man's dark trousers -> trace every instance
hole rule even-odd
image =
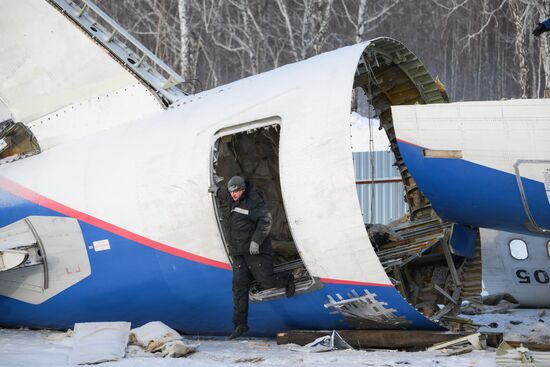
[[[258,255],[243,255],[233,256],[233,279],[232,283],[233,291],[233,302],[234,306],[233,321],[236,326],[241,325],[247,325],[248,319],[248,313],[249,293],[251,282],[255,279],[264,289],[275,288],[285,288],[288,284],[290,280],[290,274],[286,272],[274,275],[272,263],[272,256],[268,254],[260,254]]]

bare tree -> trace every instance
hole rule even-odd
[[[524,3],[518,0],[510,0],[510,12],[511,18],[516,28],[514,43],[516,56],[518,60],[519,74],[517,79],[522,91],[521,97],[526,99],[529,94],[529,90],[530,84],[528,78],[528,51],[526,43],[526,39],[530,33],[528,29],[527,20],[530,19],[530,14],[533,10],[532,5]]]
[[[370,2],[366,0],[361,0],[358,2],[350,2],[345,0],[341,0],[340,4],[343,10],[343,14],[342,15],[353,28],[355,35],[355,44],[364,41],[367,33],[371,32],[377,28],[386,17],[392,15],[392,9],[400,4],[400,0],[391,0],[383,2]]]
[[[550,38],[547,36],[541,36],[540,39],[540,51],[541,59],[544,70],[545,77],[545,81],[544,98],[550,98]],[[545,1],[528,1],[528,3],[533,4],[537,9],[540,21],[550,17],[550,3]]]
[[[179,30],[180,28],[180,71],[184,78],[184,79],[188,80],[193,78],[192,65],[191,55],[192,55],[190,47],[191,48],[189,23],[190,19],[190,0],[178,0]]]
[[[545,0],[442,0],[420,1],[382,0],[273,0],[124,0],[118,1],[96,0],[110,14],[167,63],[180,71],[187,80],[198,78],[209,88],[306,58],[327,50],[381,36],[390,36],[400,40],[416,53],[434,75],[438,75],[446,86],[452,100],[469,99],[494,99],[526,96],[537,97],[539,92],[550,87],[550,37],[544,35],[537,40],[529,34],[536,23],[550,14],[549,2]]]

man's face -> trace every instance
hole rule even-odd
[[[244,192],[246,190],[242,189],[239,189],[230,193],[231,196],[234,201],[238,201]]]

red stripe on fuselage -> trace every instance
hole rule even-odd
[[[409,142],[399,138],[396,138],[397,142],[402,143],[403,143],[414,146],[421,148],[425,148],[424,147],[414,143]]]
[[[320,281],[324,283],[339,284],[355,285],[362,286],[367,286],[388,287],[393,287],[393,285],[391,284],[374,283],[366,282],[352,281],[348,280],[344,280],[325,278],[320,278]]]
[[[9,179],[0,176],[0,186],[10,192],[34,203],[70,217],[105,230],[138,243],[166,253],[200,263],[228,270],[232,270],[230,264],[225,263],[210,259],[178,249],[172,247],[142,236],[79,211],[68,207],[60,203],[45,197],[24,187]],[[321,278],[320,282],[335,284],[344,284],[366,286],[377,286],[390,287],[394,285],[390,284],[383,284],[353,281],[325,278]]]
[[[178,249],[142,236],[89,215],[68,207],[53,200],[49,199],[26,188],[4,177],[0,177],[0,186],[14,194],[24,198],[34,203],[70,217],[105,230],[138,243],[158,250],[167,253],[190,260],[223,269],[230,270],[231,266],[226,263],[210,259]]]

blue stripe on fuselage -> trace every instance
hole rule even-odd
[[[445,220],[480,227],[494,228],[507,231],[533,234],[527,225],[529,221],[525,213],[517,181],[514,175],[461,159],[439,158],[426,158],[423,154],[423,148],[400,140],[398,145],[408,169],[423,193],[428,197],[438,215]],[[550,206],[543,183],[522,177],[522,182],[528,201],[529,207],[538,225],[544,228],[550,228]]]
[[[232,330],[232,314],[231,271],[189,260],[146,246],[79,220],[91,266],[91,275],[39,305],[33,305],[0,295],[0,323],[5,325],[58,328],[70,328],[77,322],[106,321],[130,321],[134,328],[150,321],[159,320],[175,328],[190,334],[214,335],[225,334]],[[350,327],[340,315],[331,314],[324,306],[328,295],[340,294],[344,297],[354,289],[360,295],[367,289],[376,295],[378,300],[397,310],[395,316],[403,316],[412,322],[409,327],[416,329],[438,329],[437,325],[421,315],[402,298],[394,287],[349,285],[325,283],[321,290],[299,295],[290,299],[286,298],[251,304],[249,322],[251,329],[250,335],[273,335],[279,331],[290,329],[341,329]],[[55,211],[26,200],[0,188],[0,228],[32,215],[64,216]],[[94,241],[109,239],[111,250],[97,252],[88,247]]]

